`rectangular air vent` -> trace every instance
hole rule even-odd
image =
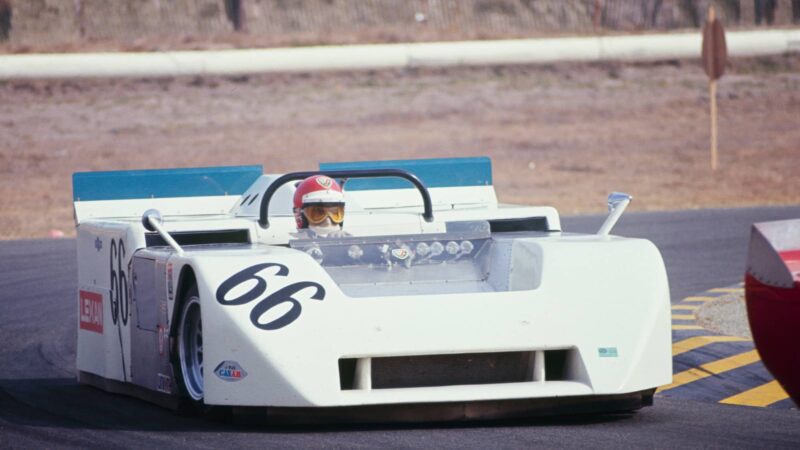
[[[249,230],[245,229],[236,229],[232,230],[218,230],[196,231],[177,231],[169,233],[178,244],[182,246],[190,245],[213,244],[249,243]],[[147,247],[164,246],[168,245],[159,234],[154,232],[145,234],[145,238]]]
[[[489,221],[491,233],[517,232],[526,231],[534,231],[545,232],[549,231],[549,225],[546,217],[528,217],[524,218],[494,219]]]
[[[386,357],[340,358],[339,363],[340,386],[342,390],[406,388],[531,382],[564,381],[576,379],[580,371],[574,369],[581,365],[577,349],[548,350],[482,353]]]

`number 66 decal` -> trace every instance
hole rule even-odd
[[[254,326],[263,330],[276,330],[284,327],[292,323],[300,316],[302,309],[301,303],[293,296],[306,289],[313,289],[313,293],[309,298],[322,301],[325,296],[325,290],[319,283],[307,281],[290,284],[272,293],[258,302],[253,308],[250,315],[250,319]],[[257,274],[263,270],[269,268],[278,268],[274,275],[284,277],[289,274],[288,268],[284,265],[276,263],[263,263],[246,268],[235,274],[222,283],[216,291],[216,299],[220,304],[233,306],[246,304],[262,296],[268,288],[267,280]],[[259,319],[266,313],[275,307],[288,302],[292,307],[281,316],[267,323],[260,323]],[[244,283],[253,280],[257,281],[254,286],[234,299],[226,299],[227,294],[234,289]]]

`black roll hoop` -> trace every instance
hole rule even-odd
[[[272,197],[278,189],[288,182],[300,180],[316,175],[324,175],[334,179],[339,179],[364,178],[387,177],[395,177],[402,178],[412,183],[420,193],[422,197],[424,205],[423,219],[427,222],[432,222],[433,218],[432,203],[429,191],[419,178],[415,175],[407,171],[398,169],[371,169],[369,170],[316,171],[289,173],[281,176],[268,186],[261,200],[259,224],[264,229],[269,229],[268,210],[269,204]]]

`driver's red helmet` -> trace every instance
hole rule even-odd
[[[309,226],[309,221],[303,212],[303,208],[310,205],[327,206],[340,206],[343,208],[345,203],[342,189],[337,182],[333,179],[324,175],[315,175],[304,179],[297,187],[293,199],[293,209],[298,230]]]

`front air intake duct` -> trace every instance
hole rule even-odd
[[[578,381],[582,378],[583,366],[576,348],[563,349],[481,353],[444,354],[409,356],[346,358],[338,359],[340,386],[342,390],[408,388],[531,382],[566,381]]]

